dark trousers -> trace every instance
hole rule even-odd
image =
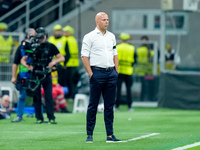
[[[68,81],[67,80],[69,77],[67,68],[61,67],[60,69],[59,67],[58,74],[58,82],[60,85],[65,87],[68,86],[68,82],[67,84]]]
[[[127,103],[129,108],[131,108],[132,101],[131,88],[133,81],[133,79],[131,75],[129,75],[119,74],[117,84],[117,96],[116,103],[116,107],[119,107],[120,103],[121,93],[121,87],[123,82],[125,82],[126,86],[127,94]]]
[[[54,107],[52,93],[52,81],[50,73],[49,75],[48,73],[45,79],[41,81],[41,85],[43,86],[45,95],[45,100],[47,116],[49,120],[53,119],[53,120],[55,119],[54,112]],[[44,119],[42,113],[43,113],[41,107],[42,104],[41,99],[41,86],[40,86],[36,89],[36,93],[34,97],[33,96],[34,100],[34,104],[36,113],[36,117],[38,120],[42,120]]]
[[[68,67],[64,68],[65,67],[61,68],[58,71],[58,82],[61,86],[68,87],[69,89],[69,93],[65,96],[68,98],[74,98],[75,94],[76,94],[77,90],[76,86],[78,81],[75,81],[79,78],[76,76],[77,68],[78,67]]]
[[[69,89],[69,92],[68,97],[73,99],[76,93],[76,89],[77,91],[76,86],[76,85],[78,81],[77,81],[74,79],[79,77],[76,76],[77,68],[78,67],[68,67],[67,70],[68,70],[67,73],[68,71],[67,85]]]
[[[98,107],[100,96],[102,94],[104,101],[104,119],[106,130],[107,135],[113,135],[113,122],[114,116],[113,107],[115,103],[115,98],[117,81],[118,73],[113,69],[109,71],[105,71],[93,69],[92,68],[93,74],[90,80],[90,98],[87,113],[87,128],[86,126],[87,131],[87,135],[93,135],[93,131],[95,126],[96,120],[97,107]]]

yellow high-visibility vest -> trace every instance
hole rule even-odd
[[[53,84],[57,84],[58,82],[58,75],[57,71],[55,71],[51,73],[52,81]]]
[[[140,63],[144,64],[149,62],[148,59],[148,48],[144,46],[137,48],[137,63]]]
[[[64,36],[62,36],[62,37],[57,39],[53,36],[50,36],[48,40],[48,42],[49,42],[55,45],[58,49],[60,53],[64,56],[66,56],[65,45],[66,47],[66,40]],[[64,62],[61,62],[61,65],[64,66]]]
[[[132,66],[135,60],[134,61],[134,57],[135,47],[127,43],[123,43],[119,44],[116,46],[118,54],[119,63],[118,70],[120,74],[131,75],[133,74],[133,66]]]
[[[0,62],[3,63],[9,63],[10,55],[12,50],[13,40],[12,36],[10,36],[6,39],[2,36],[4,35],[0,35]]]
[[[78,54],[79,54],[77,41],[74,36],[67,36],[69,37],[65,37],[67,42],[68,42],[69,49],[70,55],[69,61],[68,61],[66,66],[69,67],[78,67],[79,65],[79,61]]]
[[[152,51],[151,49],[149,53],[149,49],[145,46],[140,46],[142,47],[138,47],[137,50],[137,64],[135,70],[135,74],[142,76],[147,75],[151,75],[152,73],[152,62],[149,61],[153,58],[154,53],[153,49]]]

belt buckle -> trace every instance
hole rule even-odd
[[[112,67],[108,67],[107,69],[106,67],[106,71],[110,71]]]

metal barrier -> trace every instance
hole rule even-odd
[[[12,75],[12,71],[13,57],[10,56],[10,58],[11,62],[7,63],[0,63],[0,82],[3,81],[11,81]]]
[[[20,44],[23,39],[24,35],[23,33],[12,33],[6,32],[8,33],[0,33],[1,38],[0,39],[0,84],[2,80],[3,81],[9,82],[11,81],[12,73],[12,66],[14,59],[14,55],[17,48]],[[9,44],[5,43],[8,41],[8,37],[10,39]],[[7,50],[9,49],[10,51]]]
[[[14,26],[12,31],[23,31],[29,27],[33,26],[35,29],[37,25],[32,25],[34,23],[39,23],[41,27],[42,26],[46,26],[50,24],[57,24],[58,22],[62,25],[74,17],[78,15],[77,10],[79,5],[83,6],[81,10],[81,12],[82,12],[89,9],[89,8],[93,7],[102,0],[87,0],[83,3],[77,0],[78,1],[64,0],[58,0],[58,1],[54,3],[54,1],[50,0],[41,1],[41,2],[33,6],[34,0],[27,0],[7,13],[1,17],[0,18],[0,22],[4,22],[8,23],[8,28],[10,28]],[[55,12],[54,14],[58,13],[58,15],[56,18],[52,19],[52,17],[47,15],[53,12]],[[20,14],[16,17],[13,17],[13,19],[10,19],[11,16],[16,14]],[[41,26],[41,21],[46,23],[48,24],[42,24]],[[49,27],[50,29],[51,32],[52,28],[53,27]],[[38,15],[38,12],[42,12],[40,13]],[[71,11],[69,13],[68,9],[69,10]]]

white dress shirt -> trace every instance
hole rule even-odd
[[[116,42],[115,35],[112,33],[106,30],[106,33],[103,35],[96,27],[95,30],[92,31],[84,36],[82,45],[81,56],[85,56],[89,58],[90,66],[94,66],[103,68],[114,67],[115,65],[113,61],[114,55],[117,55]]]

